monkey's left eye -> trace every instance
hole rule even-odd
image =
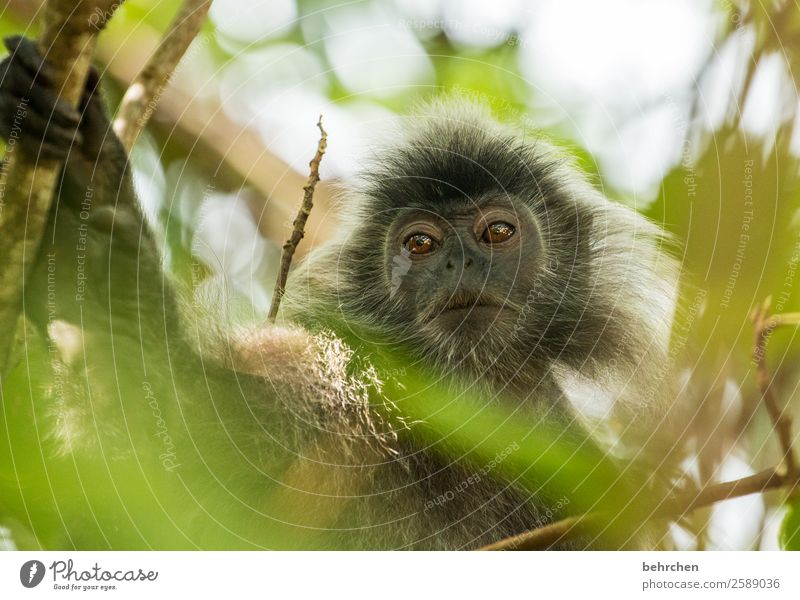
[[[432,237],[423,233],[416,233],[408,237],[404,243],[404,246],[410,253],[420,255],[429,253],[435,249],[436,243]]]
[[[514,235],[516,230],[514,226],[506,222],[499,221],[490,224],[484,232],[482,238],[484,242],[491,244],[501,243],[509,239]]]

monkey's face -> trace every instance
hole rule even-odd
[[[391,299],[414,325],[416,341],[447,352],[452,357],[481,351],[496,352],[511,342],[520,319],[524,318],[525,305],[544,260],[542,238],[536,219],[525,203],[505,195],[491,194],[472,202],[446,202],[436,211],[414,208],[400,209],[388,232],[385,255],[386,278],[389,282]]]

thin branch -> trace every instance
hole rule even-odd
[[[486,551],[536,550],[549,548],[573,534],[577,534],[591,528],[591,523],[600,523],[607,517],[603,513],[590,513],[574,517],[570,517],[485,546],[479,549]]]
[[[129,152],[132,148],[139,134],[145,126],[178,64],[202,27],[211,4],[211,0],[185,0],[169,27],[158,47],[136,79],[129,86],[121,102],[113,123],[113,129]]]
[[[0,373],[5,373],[21,308],[26,277],[30,272],[38,250],[50,212],[54,189],[62,162],[51,160],[41,160],[15,151],[11,145],[7,150],[5,167],[0,177],[0,253],[4,265],[0,272]],[[83,93],[95,46],[96,36],[117,5],[110,0],[49,0],[43,8],[43,30],[38,44],[41,52],[50,62],[53,68],[53,84],[60,98],[76,108]],[[26,106],[21,102],[18,112],[20,122],[23,127]]]
[[[793,450],[792,420],[789,414],[780,408],[770,387],[770,379],[765,362],[766,344],[770,335],[778,327],[800,327],[800,313],[768,314],[771,298],[767,299],[752,311],[751,317],[754,327],[755,341],[753,349],[753,359],[757,366],[757,380],[764,404],[771,419],[783,452],[780,464],[774,467],[750,476],[732,481],[708,485],[698,491],[687,492],[667,499],[651,514],[642,516],[641,523],[654,518],[678,519],[688,512],[728,499],[785,487],[791,492],[800,486],[800,474]],[[563,540],[581,535],[605,525],[619,515],[612,515],[608,513],[594,512],[567,518],[485,546],[481,550],[539,550],[549,548]]]
[[[322,124],[322,115],[320,115],[317,125],[321,134],[315,155],[309,164],[310,172],[307,183],[304,187],[304,196],[301,206],[293,223],[293,230],[290,238],[283,246],[280,266],[268,316],[268,320],[274,324],[277,315],[280,303],[284,293],[287,279],[293,256],[298,245],[304,236],[306,223],[313,207],[313,198],[316,185],[320,180],[319,169],[322,158],[327,148],[327,134]]]
[[[772,298],[767,298],[760,307],[756,307],[751,314],[751,318],[754,328],[753,360],[756,365],[756,378],[761,394],[763,402],[771,419],[780,444],[782,453],[781,464],[786,473],[794,473],[797,468],[797,464],[793,447],[792,421],[791,415],[778,404],[771,387],[771,378],[766,366],[766,345],[769,337],[776,327],[796,324],[795,315],[789,314],[782,316],[767,316]]]
[[[798,482],[797,473],[792,476],[780,473],[777,469],[768,469],[738,480],[709,485],[698,491],[691,491],[668,499],[643,521],[656,518],[676,519],[693,510],[722,501],[791,485],[795,486]],[[615,516],[606,513],[596,512],[568,518],[483,547],[482,550],[540,550],[549,548],[565,539],[582,535],[604,525]]]

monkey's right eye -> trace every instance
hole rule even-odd
[[[483,241],[489,244],[495,244],[504,242],[513,236],[516,230],[514,226],[508,223],[502,221],[498,221],[489,225],[484,232],[482,237]]]
[[[422,233],[415,233],[406,238],[404,244],[404,248],[412,254],[422,255],[432,252],[436,246],[436,241],[429,235]]]

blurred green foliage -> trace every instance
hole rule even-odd
[[[782,549],[796,551],[800,550],[800,503],[796,498],[788,503],[788,509],[781,524],[780,535],[780,541]]]

